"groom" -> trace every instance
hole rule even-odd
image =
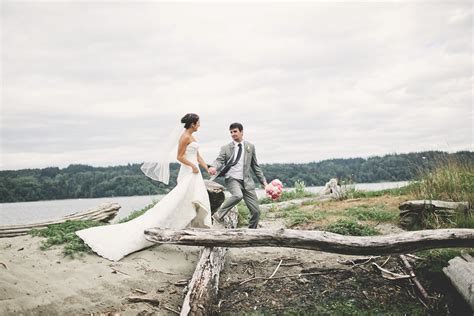
[[[230,209],[236,205],[243,199],[252,215],[249,224],[249,228],[257,228],[260,215],[258,200],[255,190],[255,185],[250,172],[251,168],[261,184],[266,187],[267,183],[263,173],[257,161],[254,145],[243,140],[243,126],[239,123],[234,123],[229,126],[231,136],[234,141],[222,147],[218,156],[209,169],[210,174],[213,175],[212,180],[220,176],[224,176],[226,186],[232,196],[226,199],[219,209],[213,214],[213,219],[220,222]]]

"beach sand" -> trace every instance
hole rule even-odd
[[[179,311],[184,297],[184,285],[175,285],[175,283],[184,283],[192,277],[201,248],[197,247],[166,245],[155,246],[132,254],[117,262],[112,262],[91,253],[74,259],[62,255],[62,246],[43,251],[38,248],[44,238],[27,236],[0,239],[0,315],[97,315],[101,314],[146,315],[153,313],[157,315],[175,315],[164,306]],[[131,303],[126,300],[130,296],[144,296],[158,299],[161,306],[153,306],[147,303]],[[146,295],[133,291],[138,289],[148,293]]]

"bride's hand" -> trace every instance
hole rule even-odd
[[[199,169],[195,166],[193,164],[192,169],[193,173],[199,173]]]

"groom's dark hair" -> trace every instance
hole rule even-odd
[[[234,122],[236,123],[232,123],[229,128],[229,130],[236,129],[236,128],[240,130],[238,131],[242,132],[243,128],[243,125],[240,123]]]

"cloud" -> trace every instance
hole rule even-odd
[[[201,115],[203,129],[195,136],[200,140],[202,156],[209,162],[215,158],[221,145],[229,141],[228,125],[237,120],[244,124],[246,138],[256,144],[260,162],[306,162],[338,157],[366,156],[436,149],[451,151],[473,148],[472,81],[472,35],[473,10],[470,3],[380,2],[351,3],[347,2],[284,3],[272,4],[125,2],[23,2],[3,1],[2,6],[2,48],[1,169],[13,169],[82,163],[97,165],[113,165],[153,160],[157,144],[186,112],[195,112]]]

